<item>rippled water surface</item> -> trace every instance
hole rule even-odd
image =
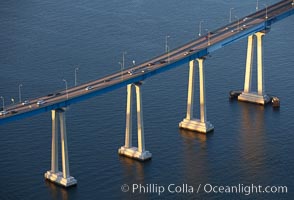
[[[142,88],[146,149],[152,153],[152,160],[143,163],[122,157],[117,154],[118,148],[124,144],[126,87],[78,104],[72,105],[67,113],[67,121],[70,173],[79,181],[76,187],[65,189],[44,180],[43,173],[50,169],[51,151],[51,117],[49,113],[0,126],[0,199],[129,199],[169,198],[175,199],[294,199],[294,168],[294,137],[293,76],[294,72],[293,39],[294,28],[292,16],[272,26],[269,34],[264,37],[265,86],[268,93],[278,96],[281,101],[281,108],[274,111],[270,105],[265,107],[228,100],[228,91],[243,88],[246,53],[246,39],[214,52],[205,62],[207,97],[207,118],[215,127],[214,132],[206,135],[180,130],[177,125],[185,116],[187,92],[188,66],[182,66],[146,80]],[[64,89],[64,78],[71,87],[74,83],[74,69],[78,65],[78,82],[80,83],[99,78],[119,70],[123,51],[126,51],[126,66],[131,65],[134,59],[138,64],[165,51],[165,38],[169,34],[168,45],[173,48],[185,43],[197,36],[201,19],[203,33],[224,25],[229,22],[229,12],[231,7],[233,20],[255,11],[256,1],[226,0],[168,0],[127,0],[91,1],[87,0],[65,1],[48,0],[40,1],[9,1],[1,0],[0,6],[0,96],[4,96],[6,105],[11,104],[11,97],[18,101],[18,85],[22,84],[22,98],[27,99]],[[248,196],[241,194],[206,194],[202,191],[198,194],[173,194],[166,192],[160,196],[156,194],[123,193],[120,188],[124,184],[135,184],[164,186],[188,184],[197,189],[198,185],[207,183],[218,185],[284,185],[288,187],[288,194],[255,194]],[[262,8],[278,1],[272,0],[259,0],[259,7]],[[199,109],[195,106],[195,115],[198,116]],[[198,86],[194,94],[198,96]]]

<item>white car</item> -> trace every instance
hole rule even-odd
[[[0,111],[0,116],[8,114],[8,111],[2,110],[4,111]]]
[[[22,105],[26,105],[30,103],[29,102],[28,100],[24,100],[26,101],[22,102]]]
[[[88,86],[84,89],[86,90],[89,91],[87,90],[92,90],[94,88],[92,86]]]
[[[43,100],[39,100],[38,102],[37,100],[37,105],[41,105],[47,103]]]

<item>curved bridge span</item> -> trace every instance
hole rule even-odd
[[[248,38],[246,67],[244,84],[244,88],[237,100],[261,104],[266,104],[270,99],[264,90],[263,61],[262,49],[263,36],[269,32],[272,25],[294,14],[294,0],[284,0],[279,2],[217,29],[214,30],[173,50],[135,66],[90,82],[79,85],[56,93],[33,99],[29,102],[25,102],[6,107],[3,106],[0,116],[0,125],[4,124],[50,111],[52,114],[52,146],[51,169],[45,173],[45,177],[52,181],[67,187],[77,183],[76,179],[70,175],[69,170],[65,113],[68,106],[111,91],[127,86],[126,127],[125,145],[120,148],[118,152],[123,155],[141,160],[149,160],[153,155],[145,149],[142,106],[141,85],[145,79],[182,65],[188,63],[190,68],[188,89],[187,108],[187,115],[179,124],[180,128],[206,133],[214,129],[213,125],[207,120],[206,111],[205,88],[205,76],[204,63],[206,56],[213,52],[239,40],[244,38]],[[199,71],[200,103],[200,119],[193,118],[194,87],[195,67],[198,63]],[[132,146],[132,99],[133,87],[135,87],[137,106],[138,147]],[[251,91],[251,86],[255,41],[257,50],[257,92]],[[62,165],[62,173],[58,167],[58,142],[57,138],[59,131],[61,135]]]

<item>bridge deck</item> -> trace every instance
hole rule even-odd
[[[240,19],[210,32],[207,34],[167,53],[159,56],[141,64],[117,73],[71,88],[66,91],[61,91],[57,93],[33,99],[27,105],[17,104],[6,108],[7,113],[0,115],[0,124],[28,117],[56,109],[68,106],[72,104],[80,102],[127,85],[128,84],[142,81],[147,78],[184,64],[191,60],[205,56],[214,51],[248,36],[260,31],[267,30],[273,24],[293,14],[294,12],[293,0],[283,0],[267,8],[254,13]],[[36,105],[39,100],[43,100],[45,103],[40,105]],[[85,90],[88,86],[92,86],[89,90]]]

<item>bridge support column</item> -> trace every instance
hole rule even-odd
[[[129,84],[127,87],[127,99],[126,120],[126,124],[125,141],[125,145],[121,147],[118,151],[119,154],[122,155],[136,159],[144,161],[144,160],[151,159],[152,155],[150,152],[145,150],[144,132],[143,119],[142,101],[141,90],[141,84],[143,83],[137,83],[135,84]],[[138,147],[133,147],[132,144],[132,86],[134,85],[136,90],[137,108],[137,118],[138,138]]]
[[[259,32],[254,35],[249,36],[248,39],[247,55],[246,66],[245,77],[244,86],[244,90],[238,97],[238,101],[243,101],[255,103],[264,105],[270,101],[270,97],[265,94],[264,81],[263,57],[262,50],[263,50],[262,43],[262,37],[266,34],[263,32]],[[251,89],[252,71],[252,67],[254,52],[254,37],[258,38],[257,39],[257,92],[252,92]]]
[[[51,166],[51,170],[46,172],[44,176],[45,176],[45,178],[51,181],[59,184],[66,187],[71,186],[77,184],[77,180],[74,177],[70,176],[69,169],[68,154],[67,141],[66,122],[65,113],[65,109],[58,109],[56,110],[52,110],[52,145]],[[60,124],[61,141],[62,159],[62,172],[59,171],[58,164],[58,136],[59,122]]]
[[[194,119],[193,117],[194,95],[194,88],[195,66],[195,61],[193,60],[189,62],[189,69],[190,67],[189,76],[188,92],[187,107],[187,113],[186,118],[184,118],[182,122],[178,123],[180,128],[188,129],[194,131],[205,133],[212,131],[214,128],[212,124],[206,119],[206,110],[205,89],[205,74],[203,65],[204,59],[205,58],[200,58],[198,59],[197,59],[199,66],[199,75],[200,97],[200,120],[198,119]]]

